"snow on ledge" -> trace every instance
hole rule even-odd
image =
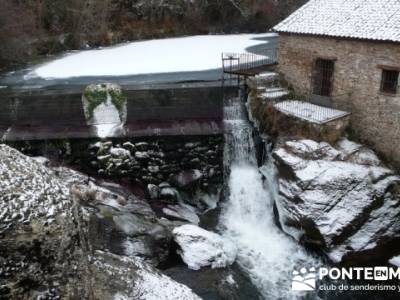
[[[344,111],[339,110],[325,107],[306,102],[295,100],[287,100],[281,102],[275,103],[274,106],[277,110],[287,115],[295,117],[309,122],[318,124],[322,124],[344,117],[349,115],[349,113]]]

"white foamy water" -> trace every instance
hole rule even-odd
[[[292,272],[304,266],[315,266],[319,263],[293,240],[280,231],[274,222],[273,207],[273,199],[277,193],[277,188],[275,178],[275,171],[272,163],[265,167],[263,174],[269,178],[264,181],[256,165],[254,145],[251,138],[251,127],[244,117],[243,108],[238,102],[232,102],[225,111],[225,124],[227,129],[225,159],[230,166],[229,185],[229,198],[224,206],[220,222],[225,236],[233,240],[238,248],[237,262],[248,275],[265,299],[294,299],[302,295],[297,292],[291,292],[291,286]]]
[[[97,136],[101,138],[109,137],[113,136],[114,131],[115,131],[121,127],[123,122],[120,118],[119,113],[117,109],[111,101],[110,95],[108,94],[106,102],[99,105],[94,109],[93,114],[93,118],[92,123],[96,128],[97,132]]]

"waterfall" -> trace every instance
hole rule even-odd
[[[239,250],[237,261],[239,265],[248,275],[265,299],[295,299],[299,294],[291,291],[292,272],[301,268],[314,266],[318,263],[293,240],[280,231],[274,222],[273,207],[273,200],[277,195],[278,190],[274,166],[271,160],[263,168],[264,180],[256,164],[255,151],[252,136],[253,129],[247,118],[246,110],[239,99],[230,99],[226,105],[224,111],[224,120],[226,131],[225,154],[224,162],[229,174],[229,197],[224,204],[220,221],[221,230],[226,237],[232,239],[236,244]]]

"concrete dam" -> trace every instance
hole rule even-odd
[[[218,135],[223,133],[223,99],[237,93],[237,87],[230,85],[222,86],[220,81],[210,82],[176,83],[138,86],[123,86],[123,90],[126,96],[126,119],[123,130],[113,137],[126,138],[161,136],[184,136]],[[86,119],[82,99],[83,87],[54,88],[31,90],[5,91],[0,94],[0,136],[4,142],[35,140],[68,139],[82,139],[98,137],[94,126],[89,124]]]

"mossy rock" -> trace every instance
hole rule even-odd
[[[126,107],[127,99],[125,94],[119,85],[114,84],[110,83],[103,83],[101,84],[93,84],[86,87],[83,93],[83,101],[86,119],[89,120],[93,118],[94,110],[100,105],[107,102],[109,96],[112,103],[118,111],[122,121],[126,113]]]

